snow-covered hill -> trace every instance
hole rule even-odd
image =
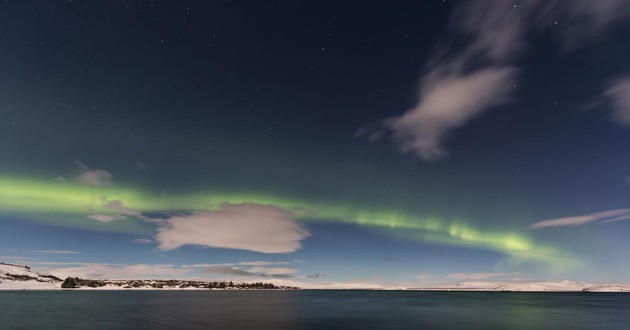
[[[500,291],[523,292],[630,292],[630,284],[625,285],[609,284],[595,285],[583,282],[563,280],[533,281],[523,281],[498,282],[490,281],[472,281],[464,282],[454,285],[447,285],[439,287],[409,288],[411,290],[450,291]],[[65,282],[77,282],[72,285],[64,285],[69,288],[96,290],[121,290],[138,289],[143,290],[154,289],[174,290],[243,289],[257,289],[262,287],[249,285],[244,283],[231,286],[224,282],[210,282],[179,280],[92,280],[67,278]],[[51,275],[38,273],[25,266],[4,263],[0,263],[0,290],[43,290],[62,289],[63,280]],[[341,290],[355,289],[376,290],[409,290],[403,287],[385,287],[378,285],[368,285],[360,283],[349,285],[334,285],[317,286],[301,285],[301,289],[318,289]],[[281,285],[261,288],[268,289],[294,289],[293,287]]]
[[[546,281],[514,281],[504,282],[482,281],[474,281],[464,282],[451,286],[447,286],[440,288],[435,289],[437,290],[477,291],[499,291],[522,292],[630,292],[630,285],[621,285],[611,284],[595,285],[588,283],[576,281],[562,280],[550,280]],[[432,290],[430,287],[424,290]]]
[[[62,280],[54,276],[34,272],[29,267],[4,263],[0,263],[0,290],[21,289],[56,289],[60,288]]]
[[[226,290],[271,289],[281,290],[298,289],[294,287],[284,286],[279,286],[268,283],[256,282],[258,283],[244,283],[228,281],[212,282],[184,280],[99,280],[83,279],[75,277],[69,277],[63,280],[52,275],[47,275],[39,273],[33,271],[27,266],[18,265],[6,263],[0,263],[0,290],[41,290],[64,289],[76,290],[76,289],[99,290],[199,290],[222,289]]]

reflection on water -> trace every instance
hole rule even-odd
[[[49,292],[25,291],[13,292],[0,292],[0,328],[47,329],[130,329],[148,328],[155,329],[197,328],[242,329],[407,329],[489,329],[630,329],[630,294],[598,293],[526,293],[351,291],[74,291]]]

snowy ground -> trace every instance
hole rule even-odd
[[[630,292],[630,285],[605,284],[597,285],[581,282],[562,280],[555,281],[517,281],[505,282],[473,281],[433,288],[429,287],[408,290],[446,291],[503,291],[526,292]],[[0,290],[61,290],[61,281],[56,280],[47,275],[38,273],[23,267],[12,265],[0,264]],[[69,290],[207,290],[209,289],[192,287],[184,288],[175,287],[155,288],[150,286],[151,281],[147,281],[147,286],[135,288],[127,288],[116,285],[109,285],[97,288],[83,287],[76,289],[66,289]],[[322,286],[312,287],[316,289],[369,289],[376,290],[388,288],[363,284],[358,284],[351,286]],[[390,289],[406,290],[398,287]],[[311,287],[303,287],[304,290]]]

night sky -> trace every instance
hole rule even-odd
[[[629,282],[630,255],[630,110],[630,8],[625,0],[325,1],[168,1],[114,0],[28,1],[6,0],[0,6],[0,261],[26,263],[38,270],[100,278],[179,278],[265,280],[314,286],[375,285],[420,286],[468,280],[569,279],[599,282]]]

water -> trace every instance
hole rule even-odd
[[[306,329],[630,329],[630,294],[606,293],[509,293],[487,292],[419,292],[381,291],[47,291],[0,291],[0,329]]]

